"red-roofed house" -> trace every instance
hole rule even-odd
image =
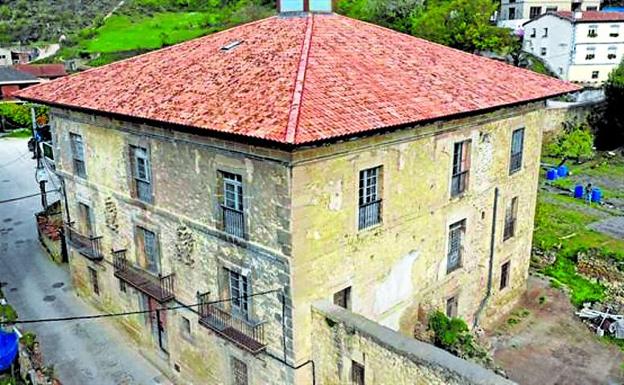
[[[608,79],[609,74],[624,58],[624,12],[601,12],[597,11],[579,12],[567,12],[562,11],[544,15],[525,24],[524,50],[541,58],[551,70],[563,79],[584,84],[599,86]]]
[[[23,90],[18,97],[50,106],[56,168],[63,180],[68,203],[64,208],[71,254],[69,264],[77,291],[105,309],[150,311],[149,316],[123,319],[126,329],[182,384],[392,384],[418,381],[457,384],[508,384],[512,383],[429,346],[419,345],[411,337],[431,309],[439,308],[472,324],[488,324],[510,309],[525,288],[529,264],[545,100],[577,90],[575,85],[331,13],[328,1],[281,0],[279,15]],[[382,350],[395,362],[373,359]],[[163,312],[160,307],[181,305],[187,308]],[[312,305],[325,299],[335,304]]]
[[[42,79],[51,80],[59,78],[67,75],[64,64],[18,64],[13,67],[22,72],[28,73],[32,75]]]

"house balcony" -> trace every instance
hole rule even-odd
[[[83,234],[74,227],[72,223],[66,223],[66,232],[68,244],[83,256],[93,261],[100,261],[103,259],[103,255],[101,251],[101,236],[88,236]]]
[[[264,328],[265,322],[255,322],[238,317],[226,310],[218,304],[202,303],[199,308],[200,318],[199,323],[204,326],[214,331],[227,340],[248,351],[253,354],[257,354],[265,350],[266,346]]]
[[[127,259],[125,255],[125,250],[121,250],[113,252],[114,272],[114,276],[132,286],[136,289],[162,303],[169,301],[174,299],[174,274],[170,274],[166,276],[159,274],[157,276],[131,264]]]

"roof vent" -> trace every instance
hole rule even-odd
[[[221,47],[221,51],[229,51],[235,48],[243,42],[239,40],[234,40]]]

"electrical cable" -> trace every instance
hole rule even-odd
[[[10,199],[0,201],[0,204],[9,203],[29,198],[37,196],[39,196],[43,193],[40,192],[36,193],[24,196],[12,198]],[[60,188],[56,190],[50,190],[44,192],[47,193],[45,194],[50,193],[60,192]]]
[[[33,319],[9,321],[0,321],[0,325],[27,324],[39,323],[62,322],[80,320],[90,320],[94,319],[118,317],[141,314],[151,313],[157,311],[166,311],[184,309],[191,307],[196,307],[228,302],[237,299],[246,299],[257,296],[278,292],[283,289],[274,289],[266,291],[252,294],[245,296],[232,297],[213,301],[202,302],[188,305],[180,305],[168,307],[160,309],[134,311],[115,313],[104,313],[89,315],[72,316],[52,318]]]

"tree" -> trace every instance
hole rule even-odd
[[[490,0],[432,0],[427,2],[426,7],[420,11],[413,14],[411,20],[411,31],[413,35],[442,44],[469,52],[495,50],[500,51],[509,43],[510,35],[508,30],[491,25],[490,18],[499,6]]]
[[[575,122],[565,122],[563,131],[547,148],[547,152],[552,156],[564,158],[570,158],[579,161],[585,160],[594,156],[594,137],[586,123],[580,123]]]
[[[403,32],[409,32],[411,28],[410,16],[417,10],[422,7],[422,0],[343,0],[338,2],[338,12],[354,18],[367,21]]]
[[[594,118],[594,125],[597,130],[596,144],[599,149],[613,149],[624,145],[624,114],[621,107],[624,106],[624,58],[619,66],[611,72],[604,88],[606,100],[602,112],[597,114]]]

